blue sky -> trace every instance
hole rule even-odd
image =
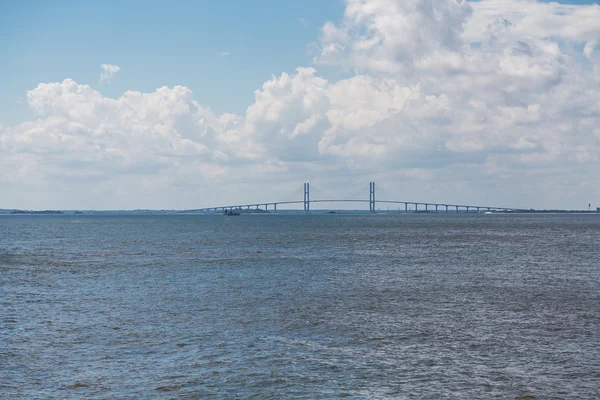
[[[208,105],[217,113],[230,112],[241,114],[253,101],[255,92],[271,75],[294,71],[297,66],[310,66],[312,62],[311,44],[317,42],[320,29],[326,21],[339,21],[344,10],[344,0],[310,0],[296,1],[264,0],[257,2],[242,0],[198,1],[181,1],[171,2],[151,0],[107,1],[88,1],[66,0],[57,2],[24,0],[0,3],[0,50],[3,58],[0,67],[0,124],[9,125],[30,117],[26,102],[26,92],[42,82],[57,82],[69,77],[80,83],[90,84],[106,96],[117,97],[127,90],[150,91],[162,86],[184,85],[190,88],[199,102]],[[112,83],[99,85],[100,65],[104,63],[119,65],[121,70]],[[592,0],[560,1],[566,4],[598,4]],[[218,56],[227,51],[231,56]]]
[[[3,2],[0,9],[0,48],[3,55],[1,79],[3,91],[0,95],[0,123],[9,123],[21,118],[26,110],[25,93],[41,82],[61,81],[67,77],[94,86],[106,96],[117,97],[126,90],[152,91],[161,86],[185,85],[192,89],[198,101],[210,105],[217,112],[243,112],[253,99],[255,90],[273,74],[294,70],[298,65],[311,65],[309,45],[317,40],[319,29],[327,19],[338,20],[344,9],[342,0],[308,0],[300,2],[269,0],[254,2],[241,0],[168,2],[162,1],[26,1]],[[104,63],[119,65],[122,69],[111,85],[98,86],[99,66]],[[219,56],[223,52],[229,52],[230,56]]]
[[[597,1],[562,1],[570,7],[533,0],[484,0],[466,4],[452,0],[407,1],[401,0],[319,0],[125,1],[25,0],[0,2],[0,185],[3,195],[1,208],[194,208],[235,201],[250,202],[274,200],[301,187],[303,181],[343,193],[345,187],[364,187],[370,180],[390,189],[395,200],[408,194],[412,201],[509,205],[514,207],[571,208],[600,199],[600,175],[587,173],[600,169],[600,8]],[[102,63],[117,71],[110,80],[101,80]]]

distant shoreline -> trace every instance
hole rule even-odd
[[[200,212],[188,210],[152,210],[148,209],[134,210],[32,210],[10,209],[0,209],[0,215],[63,215],[67,216],[100,215],[223,215],[219,212]],[[599,211],[571,210],[530,210],[508,211],[485,211],[475,212],[459,211],[458,213],[454,211],[430,211],[420,210],[416,211],[412,210],[405,212],[401,210],[377,210],[375,214],[392,214],[396,215],[411,214],[447,214],[474,215],[483,214],[490,215],[494,214],[505,215],[555,214],[556,215],[566,214],[587,215],[600,215]],[[345,215],[354,214],[361,215],[371,213],[367,210],[343,210],[318,209],[309,211],[309,214],[317,215],[322,214]],[[276,212],[261,209],[257,210],[254,209],[247,212],[243,209],[241,215],[253,215],[304,214],[303,210],[296,210],[292,209],[288,210],[283,209]]]

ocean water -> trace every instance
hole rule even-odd
[[[600,215],[313,215],[245,215],[233,217],[189,215],[111,216],[0,216],[0,399],[120,398],[243,399],[595,399],[600,398]]]

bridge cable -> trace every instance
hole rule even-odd
[[[283,201],[281,202],[290,201],[302,201],[303,197],[304,191],[303,187],[298,187],[298,188],[287,195],[280,199],[276,199],[276,201]]]

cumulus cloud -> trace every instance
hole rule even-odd
[[[320,52],[315,61],[324,64],[337,65],[357,71],[357,77],[338,82],[333,86],[351,86],[356,99],[371,99],[370,93],[378,87],[385,88],[353,114],[362,113],[356,120],[336,128],[351,139],[322,149],[354,156],[376,148],[378,157],[419,152],[434,165],[442,166],[465,160],[486,160],[491,154],[550,152],[552,146],[572,140],[571,135],[556,129],[558,124],[571,127],[583,113],[596,117],[598,94],[587,89],[595,84],[592,75],[553,40],[565,28],[559,24],[556,32],[545,32],[550,39],[520,34],[510,20],[501,17],[504,9],[508,18],[517,12],[514,2],[483,1],[475,8],[469,3],[458,1],[410,1],[402,2],[349,0],[341,26],[326,24],[323,29]],[[493,8],[497,16],[478,31],[476,47],[468,38],[466,29],[473,19],[483,19],[477,14]],[[528,1],[524,12],[536,13],[542,4]],[[377,103],[375,99],[390,98],[395,92],[394,101]],[[586,105],[583,98],[594,101]],[[574,108],[570,101],[579,103]],[[586,38],[592,34],[586,30]],[[330,116],[338,114],[332,110]]]
[[[459,0],[348,0],[340,23],[327,22],[322,29],[314,66],[281,73],[262,84],[244,115],[216,114],[195,100],[192,91],[184,86],[162,87],[151,93],[129,91],[115,99],[105,97],[91,87],[69,80],[39,85],[27,94],[29,105],[39,118],[13,127],[0,127],[0,181],[9,182],[94,181],[96,191],[122,190],[121,198],[147,189],[158,199],[170,190],[179,193],[176,206],[224,201],[227,194],[192,190],[230,183],[239,186],[231,194],[241,201],[280,197],[286,181],[318,181],[331,188],[340,180],[353,185],[373,179],[392,183],[389,196],[427,201],[470,202],[529,207],[569,207],[583,198],[600,197],[600,177],[585,172],[600,168],[600,72],[594,47],[600,37],[599,6],[581,6],[511,0],[485,0],[473,3]],[[346,71],[346,78],[331,81],[319,75],[318,68],[325,66]],[[257,189],[238,190],[249,182]]]
[[[106,98],[86,84],[82,86],[69,78],[62,82],[40,85],[27,93],[29,105],[41,117],[35,121],[23,123],[12,129],[12,135],[5,135],[7,143],[23,152],[40,152],[44,150],[71,155],[66,163],[77,162],[84,163],[101,171],[118,170],[122,173],[135,172],[142,170],[154,171],[174,161],[180,162],[188,158],[207,161],[225,158],[229,160],[251,158],[250,145],[240,146],[247,151],[239,151],[220,145],[234,135],[239,122],[237,117],[227,114],[217,117],[208,109],[201,106],[193,99],[192,92],[187,88],[180,86],[172,88],[162,87],[151,93],[129,91],[117,99]]]
[[[591,42],[587,42],[584,48],[584,54],[589,60],[592,56],[592,52],[593,53],[596,46],[596,42],[594,41],[589,41]]]
[[[600,29],[598,22],[600,18],[600,4],[582,5],[562,4],[555,2],[545,3],[535,0],[482,0],[484,1],[470,3],[474,15],[467,22],[465,26],[464,38],[468,41],[475,42],[483,40],[486,27],[498,19],[509,20],[515,27],[515,33],[521,36],[526,36],[541,39],[556,39],[584,42],[597,39]]]
[[[120,67],[115,65],[109,64],[102,64],[101,67],[103,71],[100,76],[100,81],[103,82],[111,82],[114,77],[116,73],[120,71]]]

